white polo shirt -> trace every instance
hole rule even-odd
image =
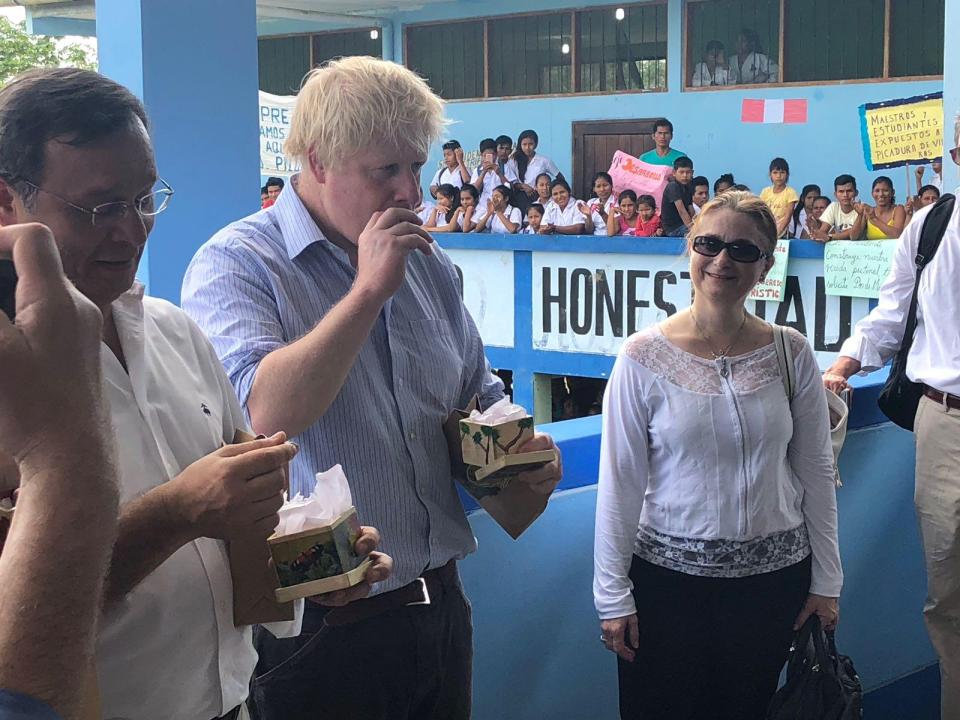
[[[483,182],[477,206],[485,208],[487,203],[492,197],[493,190],[500,185],[504,184],[509,185],[517,180],[515,173],[511,170],[508,162],[503,173],[507,182],[503,182],[495,171],[488,172],[483,178]],[[474,184],[478,181],[483,170],[478,167],[473,170],[470,182]]]
[[[555,202],[551,207],[547,209],[541,224],[547,224],[557,226],[570,226],[586,222],[584,216],[577,206],[579,201],[575,199],[571,196],[567,203],[566,207],[562,209]]]
[[[180,548],[118,603],[107,609],[102,618],[96,655],[104,717],[137,720],[206,720],[226,713],[244,701],[257,659],[250,627],[236,628],[233,623],[233,596],[226,544],[203,537]],[[101,350],[105,394],[109,401],[118,450],[121,507],[174,477],[195,461],[232,441],[236,429],[248,426],[233,390],[210,343],[184,312],[166,301],[143,296],[143,286],[138,283],[112,304],[112,309],[129,373],[105,344]],[[268,626],[278,636],[298,635],[303,606],[300,602],[296,621]]]
[[[538,154],[530,159],[522,181],[531,186],[535,186],[536,179],[540,174],[547,173],[550,177],[552,181],[560,172],[558,168],[552,160],[545,156]],[[515,159],[511,158],[506,165],[505,174],[509,176],[513,175],[515,181],[519,180],[519,174],[517,164]]]
[[[597,236],[607,236],[607,224],[605,219],[601,216],[599,211],[601,204],[599,198],[593,197],[586,201],[587,204],[591,211],[591,217],[594,224],[594,230],[593,234]],[[615,198],[612,194],[603,205],[603,210],[608,216],[612,212],[616,202]]]
[[[498,215],[494,212],[485,227],[484,232],[504,234],[510,234],[511,232],[504,224]],[[519,208],[514,208],[508,204],[504,210],[504,214],[510,222],[515,224],[520,225],[522,220],[522,214]],[[478,222],[483,218],[480,218],[476,221]],[[485,212],[483,217],[487,217]],[[517,231],[521,230],[518,226]]]
[[[450,184],[458,188],[463,187],[463,181],[458,164],[452,170],[444,166],[438,169],[429,186],[439,186],[445,184]]]

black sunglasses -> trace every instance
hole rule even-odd
[[[756,245],[746,240],[737,240],[726,242],[715,236],[701,236],[694,239],[692,245],[693,250],[699,254],[713,258],[726,249],[731,260],[741,263],[753,263],[772,256],[771,252],[762,250]]]

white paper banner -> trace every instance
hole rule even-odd
[[[299,162],[284,155],[283,146],[289,134],[291,117],[297,96],[279,96],[260,91],[259,95],[260,113],[260,158],[262,175],[288,177],[300,171]]]

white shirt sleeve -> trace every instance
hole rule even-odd
[[[630,615],[636,612],[629,575],[649,473],[648,446],[648,413],[641,383],[640,368],[621,351],[617,359],[605,392],[600,455],[594,553],[594,600],[600,619],[609,619]]]
[[[440,178],[442,173],[445,168],[441,167],[436,172],[432,180],[431,181],[430,186],[440,186]]]
[[[826,396],[815,356],[808,342],[794,331],[790,331],[791,339],[794,349],[802,342],[801,350],[795,353],[797,384],[792,405],[793,435],[788,447],[789,464],[803,491],[801,509],[807,529],[813,557],[810,593],[830,597],[839,597],[843,582],[843,576],[839,551],[835,474]]]
[[[544,162],[545,172],[549,173],[554,180],[560,173],[559,169],[554,162],[549,157],[541,156]]]
[[[504,172],[505,174],[511,182],[519,182],[519,173],[516,160],[511,157],[505,165]]]
[[[835,230],[837,226],[840,211],[838,202],[831,202],[821,215],[820,222],[828,225],[831,232]]]
[[[901,346],[916,276],[915,257],[924,220],[932,205],[917,213],[911,222],[904,229],[894,253],[891,269],[880,290],[878,305],[864,318],[858,322],[851,336],[841,346],[840,355],[853,358],[861,362],[861,372],[866,373],[882,367],[891,359]]]
[[[508,216],[509,222],[519,224],[522,222],[522,214],[519,208],[512,207],[510,212]]]
[[[727,84],[734,85],[741,83],[740,75],[739,58],[735,53],[730,59],[727,75]]]
[[[545,213],[541,222],[542,225],[562,225],[561,219],[561,213],[559,207],[555,205],[551,205],[545,208]]]

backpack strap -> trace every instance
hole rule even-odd
[[[951,194],[944,194],[936,203],[924,219],[915,259],[916,273],[915,282],[899,353],[902,357],[904,364],[911,349],[915,331],[919,284],[921,273],[933,258],[945,233],[946,228],[953,214],[955,203],[955,197]]]
[[[796,373],[792,347],[785,328],[771,323],[774,333],[774,343],[784,389],[789,402],[794,399],[796,383]]]

